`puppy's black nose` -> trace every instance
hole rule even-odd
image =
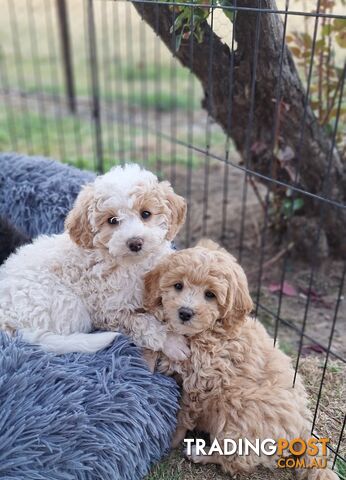
[[[185,321],[189,321],[193,316],[194,315],[194,311],[192,309],[185,307],[181,307],[178,311],[180,319],[185,322]]]
[[[128,248],[133,252],[137,252],[141,250],[144,242],[142,238],[136,237],[135,237],[128,240],[127,243]]]

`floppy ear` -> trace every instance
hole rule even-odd
[[[183,197],[176,194],[170,184],[166,181],[160,183],[160,188],[166,200],[167,207],[170,212],[170,223],[167,235],[167,240],[173,240],[181,228],[185,221],[187,208],[185,199]]]
[[[166,267],[165,268],[166,262],[162,262],[153,269],[153,270],[146,274],[144,278],[144,307],[149,310],[152,311],[159,307],[161,304],[160,279]]]
[[[84,248],[93,248],[93,235],[88,215],[92,205],[94,194],[94,185],[86,185],[79,194],[73,208],[68,215],[65,221],[65,228],[68,232],[72,240],[78,245]]]
[[[233,328],[240,324],[253,309],[253,303],[249,292],[247,279],[244,271],[240,265],[235,260],[233,256],[228,256],[230,257],[227,261],[227,265],[225,265],[226,276],[228,284],[228,288],[224,314],[223,319],[225,326]]]

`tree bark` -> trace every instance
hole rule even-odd
[[[192,71],[201,82],[205,96],[202,105],[232,138],[246,165],[257,172],[302,188],[313,194],[322,195],[343,205],[346,197],[346,176],[345,165],[341,160],[336,148],[332,149],[332,143],[318,123],[309,105],[305,108],[306,93],[288,48],[284,45],[282,59],[282,71],[280,76],[280,61],[284,31],[282,21],[278,14],[238,11],[234,22],[236,49],[233,58],[230,50],[211,29],[206,21],[203,26],[204,35],[202,43],[193,42],[193,55],[191,59],[189,41],[182,41],[179,51],[175,52],[170,31],[172,24],[172,13],[167,6],[150,3],[134,3],[134,6],[142,17],[154,30],[181,63]],[[323,208],[323,226],[330,246],[335,253],[346,257],[346,209],[334,206],[298,193],[304,200],[304,209],[307,216],[318,217]],[[262,0],[262,8],[276,9],[275,0]],[[253,0],[237,0],[237,7],[253,7]],[[276,131],[274,135],[275,114],[278,109],[279,113]],[[231,59],[234,66],[232,85],[230,72]],[[213,55],[209,55],[212,44]],[[281,89],[277,95],[279,81]],[[254,69],[256,58],[258,66]],[[280,103],[276,107],[277,97]]]

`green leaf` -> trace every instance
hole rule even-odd
[[[301,198],[297,198],[293,200],[290,198],[286,198],[283,203],[281,209],[282,213],[284,217],[288,218],[295,214],[298,211],[304,206],[304,200]]]
[[[184,8],[182,12],[176,17],[174,24],[171,28],[169,33],[173,33],[173,31],[176,31],[184,27],[189,21],[190,16],[191,14],[188,10],[190,9],[188,8]]]
[[[182,37],[183,33],[181,32],[179,33],[177,33],[175,39],[175,52],[176,52],[180,49]]]
[[[325,128],[329,136],[332,136],[333,132],[333,125],[331,123],[327,123],[325,126]]]
[[[291,205],[292,203],[290,199],[288,199],[283,202],[281,210],[282,210],[282,214],[287,218],[290,216],[291,216],[292,211],[291,209]]]
[[[318,49],[322,49],[325,45],[325,40],[326,39],[322,38],[317,41],[316,42],[316,46]]]
[[[331,33],[332,29],[332,25],[328,24],[327,24],[323,26],[322,25],[321,32],[323,36],[329,36]]]
[[[339,32],[345,31],[346,27],[346,20],[342,19],[335,19],[333,23],[334,29],[337,31],[341,31]]]
[[[336,41],[341,48],[346,48],[346,30],[337,34],[335,38]]]
[[[290,47],[290,49],[292,53],[295,57],[301,58],[302,54],[302,52],[300,48],[298,47]]]
[[[199,21],[201,22],[207,19],[209,15],[209,8],[198,8],[194,9],[193,17],[193,21],[194,23]]]
[[[336,470],[339,476],[340,480],[346,480],[346,462],[338,458],[336,461]]]
[[[204,31],[200,28],[198,28],[194,30],[194,35],[198,43],[201,43],[203,41],[204,35]]]
[[[296,198],[293,202],[293,211],[295,212],[301,209],[304,205],[304,200],[301,198]]]

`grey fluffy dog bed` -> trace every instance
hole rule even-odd
[[[12,153],[2,153],[0,157],[0,214],[8,219],[18,228],[31,237],[35,237],[40,234],[53,234],[63,232],[64,222],[67,212],[71,209],[75,199],[83,185],[95,179],[95,173],[83,171],[73,167],[59,163],[53,160],[41,157],[28,156]]]
[[[137,348],[125,337],[121,337],[109,348],[92,355],[70,354],[60,356],[45,352],[0,332],[0,479],[11,480],[141,480],[154,462],[159,460],[168,449],[176,421],[178,391],[174,380],[159,374],[152,375],[145,365]]]

